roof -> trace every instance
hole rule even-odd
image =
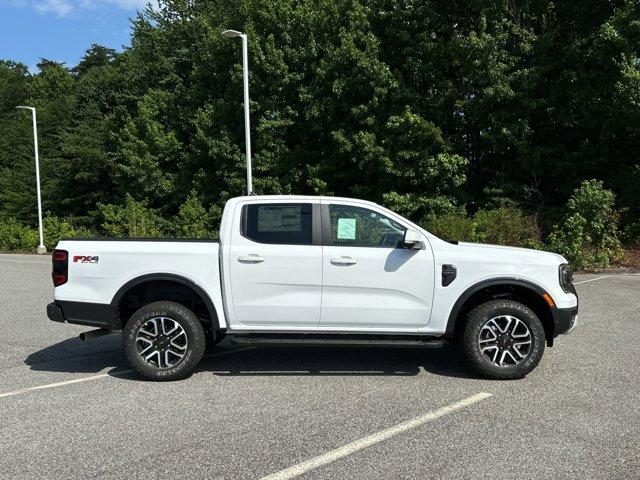
[[[372,205],[373,206],[381,206],[373,202],[360,199],[344,197],[325,196],[301,195],[252,195],[248,196],[235,197],[230,199],[239,201],[246,200],[257,200],[280,201],[286,200],[289,201],[293,200],[306,201],[314,200],[317,201],[321,200],[330,201],[336,201],[355,202]]]

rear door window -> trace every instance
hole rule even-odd
[[[312,245],[312,203],[272,203],[270,204],[253,204],[244,206],[242,214],[242,235],[249,239],[259,243],[275,244]]]

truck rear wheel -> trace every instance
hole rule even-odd
[[[515,379],[524,377],[538,365],[544,352],[545,344],[545,333],[541,322],[533,311],[521,303],[510,300],[492,300],[478,306],[468,314],[463,337],[463,348],[466,356],[474,370],[485,377],[493,379]]]
[[[143,306],[132,315],[123,330],[123,345],[126,357],[134,369],[147,379],[166,381],[182,379],[192,373],[204,354],[206,343],[205,335],[202,325],[195,314],[183,305],[168,301],[158,301]]]

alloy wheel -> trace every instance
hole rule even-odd
[[[136,336],[136,346],[137,352],[141,359],[146,363],[157,368],[168,368],[177,365],[183,358],[187,350],[188,344],[188,340],[187,335],[183,327],[176,321],[168,317],[154,317],[145,322],[138,330]]]
[[[526,359],[532,348],[532,336],[529,327],[521,320],[516,317],[509,315],[500,315],[489,320],[482,326],[478,338],[478,343],[481,353],[493,364],[502,367],[508,367],[520,364],[525,359]]]

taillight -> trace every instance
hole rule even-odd
[[[66,283],[68,279],[68,252],[64,250],[57,250],[57,249],[53,251],[52,260],[52,278],[54,286],[55,287],[62,285]]]

